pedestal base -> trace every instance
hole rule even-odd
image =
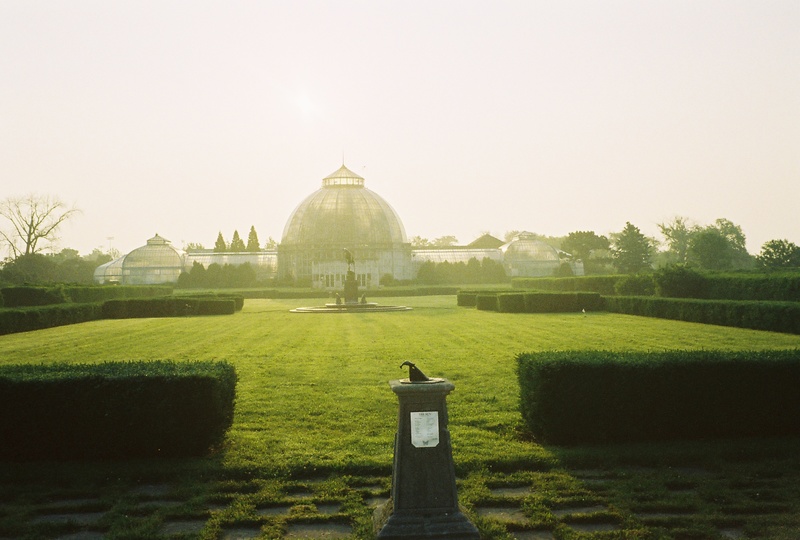
[[[480,534],[476,528],[461,511],[426,515],[417,513],[399,512],[393,512],[393,503],[390,499],[385,505],[375,510],[373,520],[378,540],[480,540]]]

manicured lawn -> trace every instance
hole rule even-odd
[[[748,513],[747,500],[734,500],[735,487],[718,478],[726,471],[749,489],[760,489],[779,502],[765,511],[789,537],[800,530],[797,518],[776,518],[800,510],[800,495],[788,482],[800,479],[796,441],[737,441],[567,449],[541,447],[525,435],[517,408],[518,394],[513,358],[522,351],[592,349],[631,350],[704,349],[738,350],[800,347],[800,336],[778,334],[603,313],[538,315],[485,312],[455,306],[455,297],[378,298],[379,302],[414,306],[411,312],[359,314],[293,314],[288,309],[316,302],[305,300],[246,300],[243,311],[232,316],[162,319],[110,320],[0,337],[0,363],[92,362],[161,359],[184,360],[225,359],[236,365],[239,376],[236,415],[224,450],[206,459],[174,462],[4,465],[0,477],[0,502],[12,509],[0,512],[0,537],[84,529],[74,524],[32,524],[44,500],[56,498],[73,482],[77,499],[98,490],[101,498],[93,505],[111,508],[95,528],[116,537],[147,537],[160,531],[171,518],[193,516],[206,520],[197,535],[222,538],[226,530],[240,526],[254,527],[268,537],[279,537],[293,520],[351,523],[355,537],[369,538],[369,509],[363,503],[367,492],[383,497],[388,491],[397,405],[387,381],[405,376],[399,365],[410,359],[429,375],[449,378],[457,387],[448,399],[451,432],[462,500],[471,512],[500,498],[491,488],[504,485],[533,487],[516,502],[528,518],[500,525],[492,517],[476,517],[486,538],[509,538],[507,531],[534,528],[565,539],[575,532],[554,510],[581,501],[606,510],[579,514],[577,521],[611,523],[617,528],[598,537],[652,538],[705,537],[702,531],[729,528],[752,535],[764,513]],[[165,483],[183,506],[137,514],[137,498],[130,499],[130,485]],[[341,511],[328,517],[297,503],[287,517],[273,518],[258,512],[258,507],[283,504],[297,491],[308,490],[316,505],[330,499],[342,504]],[[684,479],[669,472],[688,463],[708,474]],[[681,502],[672,501],[668,482],[695,490]],[[736,506],[736,519],[720,519],[718,513]],[[597,491],[571,470],[596,478]],[[640,486],[629,471],[647,467]],[[650,509],[651,523],[635,516],[641,508]],[[725,501],[715,505],[711,492],[719,488]],[[686,518],[686,507],[701,517]],[[745,477],[759,473],[758,481]]]

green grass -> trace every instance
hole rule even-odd
[[[39,512],[42,501],[74,488],[78,495],[99,490],[114,510],[100,528],[115,537],[150,537],[169,515],[163,511],[131,517],[124,494],[131,484],[168,481],[184,504],[173,514],[210,516],[201,507],[217,500],[226,508],[212,513],[201,535],[212,538],[230,524],[257,524],[267,537],[278,535],[285,522],[257,516],[258,505],[280,504],[299,488],[312,492],[314,501],[336,500],[344,504],[342,513],[329,519],[353,522],[356,538],[369,538],[369,513],[359,502],[366,490],[387,493],[398,404],[387,381],[406,376],[398,365],[412,359],[427,375],[447,377],[457,386],[448,399],[451,433],[462,501],[470,508],[492,501],[491,485],[524,483],[538,488],[522,504],[531,521],[525,526],[549,529],[558,538],[570,538],[570,529],[550,511],[575,500],[601,501],[612,506],[611,514],[574,518],[611,520],[631,535],[598,537],[674,538],[669,531],[685,529],[687,538],[727,519],[724,510],[738,505],[731,487],[715,486],[709,478],[690,479],[698,489],[719,490],[730,500],[722,505],[704,499],[686,502],[701,515],[689,523],[644,525],[632,516],[645,493],[649,509],[675,506],[668,484],[682,481],[673,474],[675,467],[698,464],[718,474],[741,484],[754,469],[777,474],[769,464],[778,462],[783,479],[769,493],[781,503],[772,510],[797,511],[800,495],[794,498],[787,482],[800,479],[796,441],[779,441],[761,445],[738,441],[606,448],[545,448],[528,439],[520,420],[513,356],[522,351],[593,349],[625,350],[708,349],[738,350],[800,347],[800,336],[788,335],[602,313],[576,314],[503,314],[456,307],[454,296],[395,298],[380,302],[414,306],[411,312],[319,315],[289,313],[288,309],[310,303],[302,300],[246,300],[244,310],[232,316],[162,319],[108,320],[0,337],[0,363],[100,362],[119,360],[227,360],[236,365],[239,379],[235,419],[224,450],[208,459],[173,462],[14,465],[0,471],[0,503],[13,502],[12,510],[0,514],[0,535],[43,534],[43,527],[26,528],[31,513]],[[598,469],[603,481],[603,490],[591,490],[571,473],[571,469]],[[505,528],[490,520],[476,518],[486,538],[508,538]],[[636,466],[648,466],[647,481],[639,486],[624,471]],[[321,519],[312,509],[296,505],[292,519]],[[787,539],[800,530],[800,524],[784,520],[773,526],[788,527]],[[751,514],[740,527],[759,528]]]

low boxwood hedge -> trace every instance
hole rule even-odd
[[[520,387],[520,405],[523,418],[537,440],[552,444],[614,443],[632,441],[800,435],[800,421],[796,418],[800,405],[800,350],[751,352],[703,351],[677,351],[653,353],[590,351],[528,353],[517,355],[517,371]]]
[[[110,300],[104,303],[102,309],[103,317],[111,319],[157,317],[169,317],[203,315],[216,315],[233,314],[236,309],[236,300],[229,298],[193,297],[165,297],[161,298],[131,299]]]
[[[94,303],[92,304],[59,304],[36,307],[26,307],[6,309],[0,309],[0,335],[13,333],[30,331],[59,326],[86,322],[102,318],[102,304]]]
[[[544,290],[558,292],[573,292],[577,291],[586,292],[594,292],[604,295],[611,295],[615,294],[615,284],[624,276],[618,275],[605,275],[601,276],[546,277],[542,278],[520,277],[512,278],[512,287],[516,289],[529,289]]]
[[[0,367],[0,458],[17,460],[117,458],[200,455],[221,442],[232,421],[237,377],[233,366],[224,362],[197,362],[179,363],[163,361],[145,362],[117,362],[101,364],[9,365]]]
[[[685,299],[649,297],[605,297],[606,310],[612,312],[693,322],[797,334],[800,334],[800,302],[769,302]]]

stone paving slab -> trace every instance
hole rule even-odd
[[[565,507],[550,510],[552,514],[557,517],[562,517],[579,514],[591,514],[600,512],[604,512],[608,510],[605,506],[599,505],[593,505],[591,506]]]
[[[206,521],[204,520],[177,520],[173,521],[168,521],[164,523],[161,530],[161,534],[169,535],[178,534],[195,534],[200,532],[205,525]]]
[[[234,527],[236,528],[224,529],[223,531],[222,540],[248,540],[258,538],[261,534],[261,529],[256,527]]]
[[[502,497],[511,498],[521,498],[531,494],[532,490],[530,486],[519,486],[517,487],[502,487],[494,488],[490,490],[493,495]]]
[[[476,507],[476,511],[479,516],[489,518],[507,524],[528,524],[528,517],[518,507],[508,506],[480,506]]]
[[[282,506],[276,506],[257,508],[255,513],[260,516],[275,516],[289,513],[292,506],[284,505]]]
[[[514,540],[555,540],[553,533],[549,531],[511,531],[510,534]]]
[[[283,537],[288,540],[293,539],[305,539],[309,540],[326,539],[344,539],[350,537],[353,533],[352,526],[341,524],[293,524],[288,527],[287,534]]]
[[[32,519],[30,523],[37,524],[62,524],[73,523],[84,526],[96,524],[101,519],[105,516],[105,512],[90,512],[86,513],[68,513],[46,514],[38,516]]]

